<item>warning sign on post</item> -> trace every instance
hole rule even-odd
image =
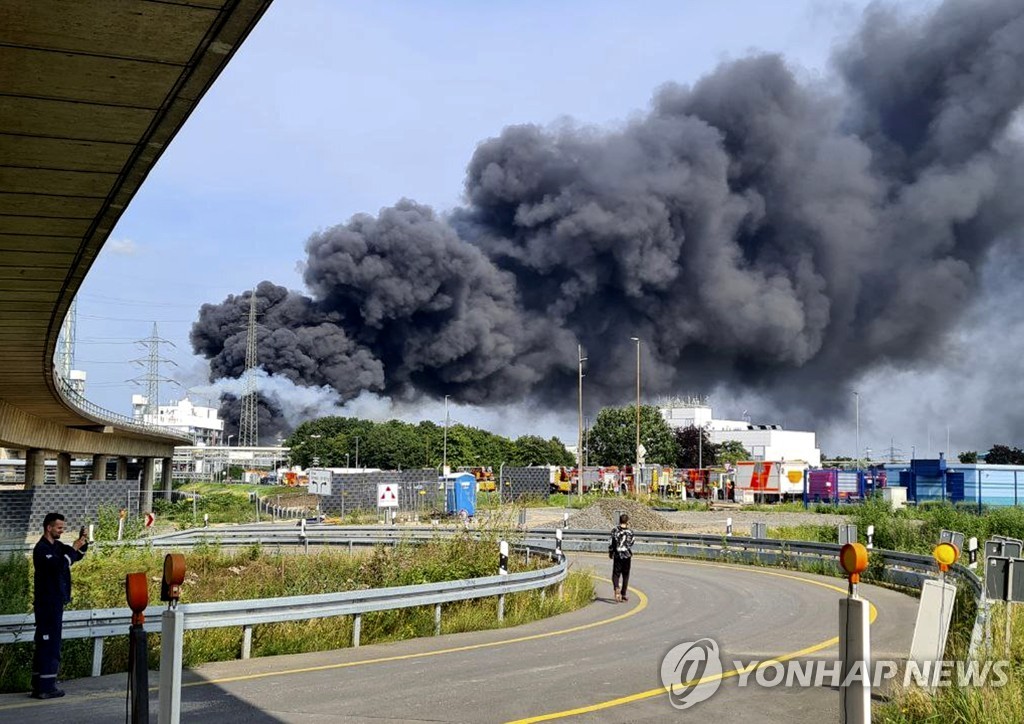
[[[398,485],[394,484],[377,484],[377,502],[378,508],[396,508],[399,506],[398,495]]]

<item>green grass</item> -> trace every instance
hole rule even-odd
[[[891,700],[876,707],[873,720],[886,724],[933,724],[949,722],[960,724],[1019,724],[1024,718],[1024,611],[1018,606],[1013,609],[1010,664],[1006,686],[998,687],[989,685],[980,687],[960,686],[954,676],[954,685],[947,688],[939,688],[933,695],[914,687],[896,690]],[[1004,633],[1006,607],[994,605],[992,625],[993,642],[992,651],[983,651],[979,657],[980,664],[997,660],[1005,660]],[[954,628],[946,655],[949,660],[965,660],[969,640],[964,626],[958,631]]]
[[[811,542],[838,543],[838,531],[836,526],[828,525],[820,525],[805,524],[793,526],[779,526],[766,529],[768,538]]]
[[[497,540],[460,537],[417,545],[381,546],[356,556],[329,549],[302,555],[277,554],[257,545],[229,552],[214,545],[200,546],[186,554],[187,572],[182,598],[183,603],[298,595],[415,584],[493,575],[496,565]],[[74,588],[72,608],[125,607],[123,582],[128,572],[145,572],[150,581],[150,616],[159,611],[158,586],[164,553],[153,550],[108,546],[92,552],[73,569]],[[254,626],[252,652],[254,656],[327,650],[351,645],[351,617],[345,617]],[[565,583],[563,599],[550,592],[543,599],[537,591],[506,596],[506,627],[576,609],[592,601],[593,585],[588,575],[574,572]],[[433,606],[368,614],[363,617],[361,642],[365,644],[434,634]],[[185,632],[184,661],[189,667],[208,661],[235,659],[240,655],[242,627]],[[31,569],[25,558],[17,557],[0,561],[0,613],[28,612],[31,599]],[[445,605],[441,629],[446,633],[498,627],[494,598]],[[0,691],[22,691],[28,689],[32,644],[0,645]],[[64,679],[89,675],[91,668],[92,641],[75,639],[64,642],[61,675]],[[127,635],[106,639],[103,662],[104,674],[127,670]],[[511,572],[549,565],[535,556],[528,565],[516,557],[509,562]],[[149,636],[149,665],[156,666],[159,660],[159,636]]]

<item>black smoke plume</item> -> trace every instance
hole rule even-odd
[[[401,399],[448,395],[464,403],[493,404],[535,398],[556,404],[574,399],[577,343],[588,353],[586,388],[592,402],[629,400],[635,374],[633,336],[641,338],[645,395],[724,388],[760,390],[787,407],[822,412],[835,400],[834,389],[883,364],[903,367],[932,359],[977,289],[979,268],[992,244],[1020,233],[1024,214],[1024,146],[1014,134],[1014,119],[1024,100],[1024,1],[949,2],[920,17],[873,5],[854,37],[834,54],[835,84],[802,83],[779,55],[760,55],[724,64],[691,87],[670,84],[657,91],[648,115],[615,132],[572,127],[515,126],[480,144],[468,165],[464,205],[444,218],[407,199],[373,216],[361,215],[309,238],[304,278],[309,297],[263,281],[257,289],[260,366],[302,385],[329,385],[347,400],[365,389]],[[238,376],[243,370],[249,292],[203,307],[191,333],[195,351],[210,359],[213,378]]]

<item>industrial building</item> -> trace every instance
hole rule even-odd
[[[179,401],[157,406],[155,413],[149,411],[150,406],[148,397],[144,395],[132,395],[133,419],[144,424],[166,429],[189,436],[195,445],[219,446],[223,443],[224,420],[220,419],[217,408],[194,405],[187,396]]]
[[[907,499],[917,502],[942,501],[983,506],[1015,506],[1024,501],[1024,465],[970,464],[946,461],[942,453],[938,459],[914,459],[908,464],[885,464],[891,485],[896,482],[907,489]]]
[[[752,460],[785,462],[790,461],[802,461],[813,467],[821,467],[821,453],[816,444],[815,432],[785,430],[778,424],[752,424],[746,420],[714,419],[712,407],[705,398],[691,398],[670,401],[659,406],[663,418],[674,430],[693,426],[704,429],[712,443],[719,444],[729,441],[738,441],[750,454]]]

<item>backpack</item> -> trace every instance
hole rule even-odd
[[[609,558],[614,559],[617,557],[623,559],[631,558],[632,533],[630,529],[617,527],[612,532],[611,542],[609,546]]]

